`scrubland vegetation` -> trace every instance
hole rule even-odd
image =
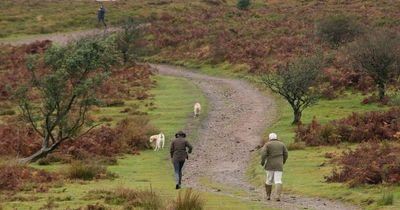
[[[290,106],[282,100],[276,123],[267,131],[274,131],[289,146],[290,152],[284,178],[288,191],[309,196],[319,196],[353,202],[366,208],[375,209],[385,207],[396,209],[400,206],[400,171],[399,160],[400,119],[399,102],[400,72],[399,3],[391,1],[175,1],[148,1],[123,1],[107,4],[107,18],[111,24],[124,23],[124,33],[109,37],[105,42],[118,43],[114,47],[123,62],[110,68],[106,79],[94,96],[102,101],[86,113],[87,118],[78,133],[83,133],[99,122],[104,122],[104,127],[94,128],[84,135],[60,145],[56,151],[39,160],[39,168],[66,163],[72,163],[66,174],[51,170],[41,170],[23,166],[3,164],[0,176],[2,190],[47,192],[51,188],[58,189],[65,185],[61,180],[88,179],[127,179],[126,168],[115,170],[115,165],[124,154],[142,154],[121,160],[134,163],[131,168],[146,169],[137,159],[145,161],[154,160],[144,149],[149,148],[147,136],[165,128],[167,123],[159,121],[153,125],[154,113],[165,111],[163,105],[153,103],[154,97],[164,97],[158,92],[148,92],[158,85],[167,85],[155,83],[150,66],[135,64],[135,60],[172,63],[202,69],[208,68],[208,73],[244,77],[263,85],[284,96]],[[13,101],[11,91],[32,80],[30,70],[34,64],[46,74],[51,70],[44,58],[52,44],[47,41],[16,47],[1,44],[0,61],[0,154],[4,157],[26,157],[41,149],[43,136],[33,126],[22,122],[21,114]],[[91,28],[95,26],[96,4],[83,1],[71,1],[67,4],[40,0],[22,4],[7,0],[0,8],[3,12],[0,17],[4,30],[0,31],[0,36],[8,38],[18,35],[38,34]],[[114,191],[109,188],[90,191],[87,196],[90,203],[83,202],[87,209],[104,209],[103,205],[121,205],[129,209],[138,206],[147,209],[157,209],[164,205],[156,190],[144,191],[133,189],[118,189]],[[179,194],[176,201],[166,208],[179,209],[188,202],[201,206],[217,202],[216,197],[203,194],[207,203],[203,204],[202,199],[188,191],[183,196]],[[265,177],[256,160],[249,170],[250,179],[258,186]],[[34,89],[28,98],[32,103],[31,107],[38,108],[42,95]],[[131,29],[135,19],[126,19],[129,15],[144,23],[151,23],[140,28],[140,34]],[[15,199],[35,200],[40,198],[25,195],[20,198],[14,196],[1,196],[3,201],[11,202]],[[92,159],[101,160],[110,166],[81,167]],[[319,53],[323,58],[319,63],[301,62]],[[180,116],[181,123],[168,127],[168,135],[184,124],[184,116]],[[298,92],[282,91],[273,87],[287,87],[292,84]],[[49,199],[47,205],[71,199],[66,196],[57,201]],[[264,80],[264,84],[260,83],[259,76],[278,80]],[[293,79],[302,76],[310,83]],[[165,193],[166,186],[154,188]],[[139,179],[150,175],[144,171]],[[84,188],[75,191],[81,193],[88,190]],[[92,205],[93,200],[102,202]],[[76,186],[73,181],[68,186]],[[157,161],[164,158],[159,155]],[[169,198],[176,195],[168,194]]]

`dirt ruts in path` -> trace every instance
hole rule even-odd
[[[357,207],[334,201],[317,198],[309,198],[292,195],[284,194],[281,202],[265,202],[265,194],[263,189],[255,187],[248,183],[245,173],[249,165],[250,159],[253,153],[258,151],[256,147],[261,144],[261,139],[264,129],[271,124],[276,112],[276,105],[273,99],[263,94],[255,88],[244,81],[224,78],[213,77],[176,67],[164,65],[152,65],[163,75],[187,78],[199,87],[205,94],[209,101],[209,112],[207,118],[203,124],[195,131],[196,128],[188,128],[193,132],[198,132],[196,142],[194,147],[194,151],[186,165],[183,182],[186,187],[192,187],[199,190],[216,192],[241,198],[263,202],[268,206],[277,208],[288,209],[301,209],[305,208],[318,209],[340,210],[349,209],[359,209]],[[237,189],[246,192],[247,196],[239,196],[236,194],[223,189]],[[209,183],[217,183],[216,186],[225,186],[220,189],[203,185],[201,180],[205,180]]]

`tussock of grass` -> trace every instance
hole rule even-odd
[[[383,192],[381,199],[377,202],[379,206],[382,206],[393,205],[394,201],[394,197],[393,192],[385,192],[387,191]]]
[[[78,161],[71,163],[67,170],[66,175],[68,178],[73,179],[92,180],[96,178],[100,178],[106,176],[107,176],[107,170],[104,166],[96,164],[90,163],[89,164]]]
[[[186,190],[183,196],[181,192],[179,192],[178,196],[175,202],[174,203],[174,210],[200,210],[204,209],[204,201],[200,196],[200,194],[193,192],[191,188],[190,188]]]
[[[100,198],[104,199],[105,203],[112,205],[123,205],[125,209],[135,209],[139,207],[146,210],[155,210],[162,209],[163,204],[160,196],[154,192],[151,187],[149,190],[138,190],[127,188],[119,188],[112,190],[93,190],[88,193],[87,198],[92,199]]]

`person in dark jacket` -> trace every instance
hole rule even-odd
[[[175,175],[176,181],[176,189],[180,189],[181,187],[182,173],[182,169],[186,159],[188,159],[188,153],[192,153],[192,145],[185,139],[186,135],[184,132],[180,131],[175,134],[176,139],[172,141],[170,149],[170,153],[172,160],[174,168]]]
[[[280,201],[281,197],[282,187],[282,183],[283,165],[285,164],[288,157],[288,152],[286,146],[282,142],[278,140],[276,133],[269,133],[269,141],[264,146],[261,155],[261,164],[266,171],[267,177],[265,185],[266,192],[267,196],[267,200],[271,199],[272,184],[274,183],[276,186],[276,195],[277,193],[276,201]]]
[[[103,5],[102,4],[98,10],[98,25],[101,21],[106,28],[107,26],[105,22],[105,9]]]

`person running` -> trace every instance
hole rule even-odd
[[[277,139],[277,134],[273,133],[269,133],[269,141],[264,145],[261,156],[261,164],[266,171],[267,179],[266,177],[265,188],[267,197],[267,201],[271,199],[272,185],[274,183],[276,187],[276,201],[280,201],[281,197],[282,187],[282,183],[283,165],[285,164],[288,157],[288,151],[286,147],[282,142]]]
[[[101,21],[106,28],[107,26],[105,22],[105,9],[103,5],[102,4],[98,10],[98,25]]]
[[[188,159],[188,153],[191,153],[193,148],[191,144],[185,139],[186,135],[184,132],[180,131],[175,134],[176,139],[172,141],[170,149],[170,153],[172,160],[174,168],[176,183],[176,189],[181,189],[182,173],[182,169],[186,159]]]

